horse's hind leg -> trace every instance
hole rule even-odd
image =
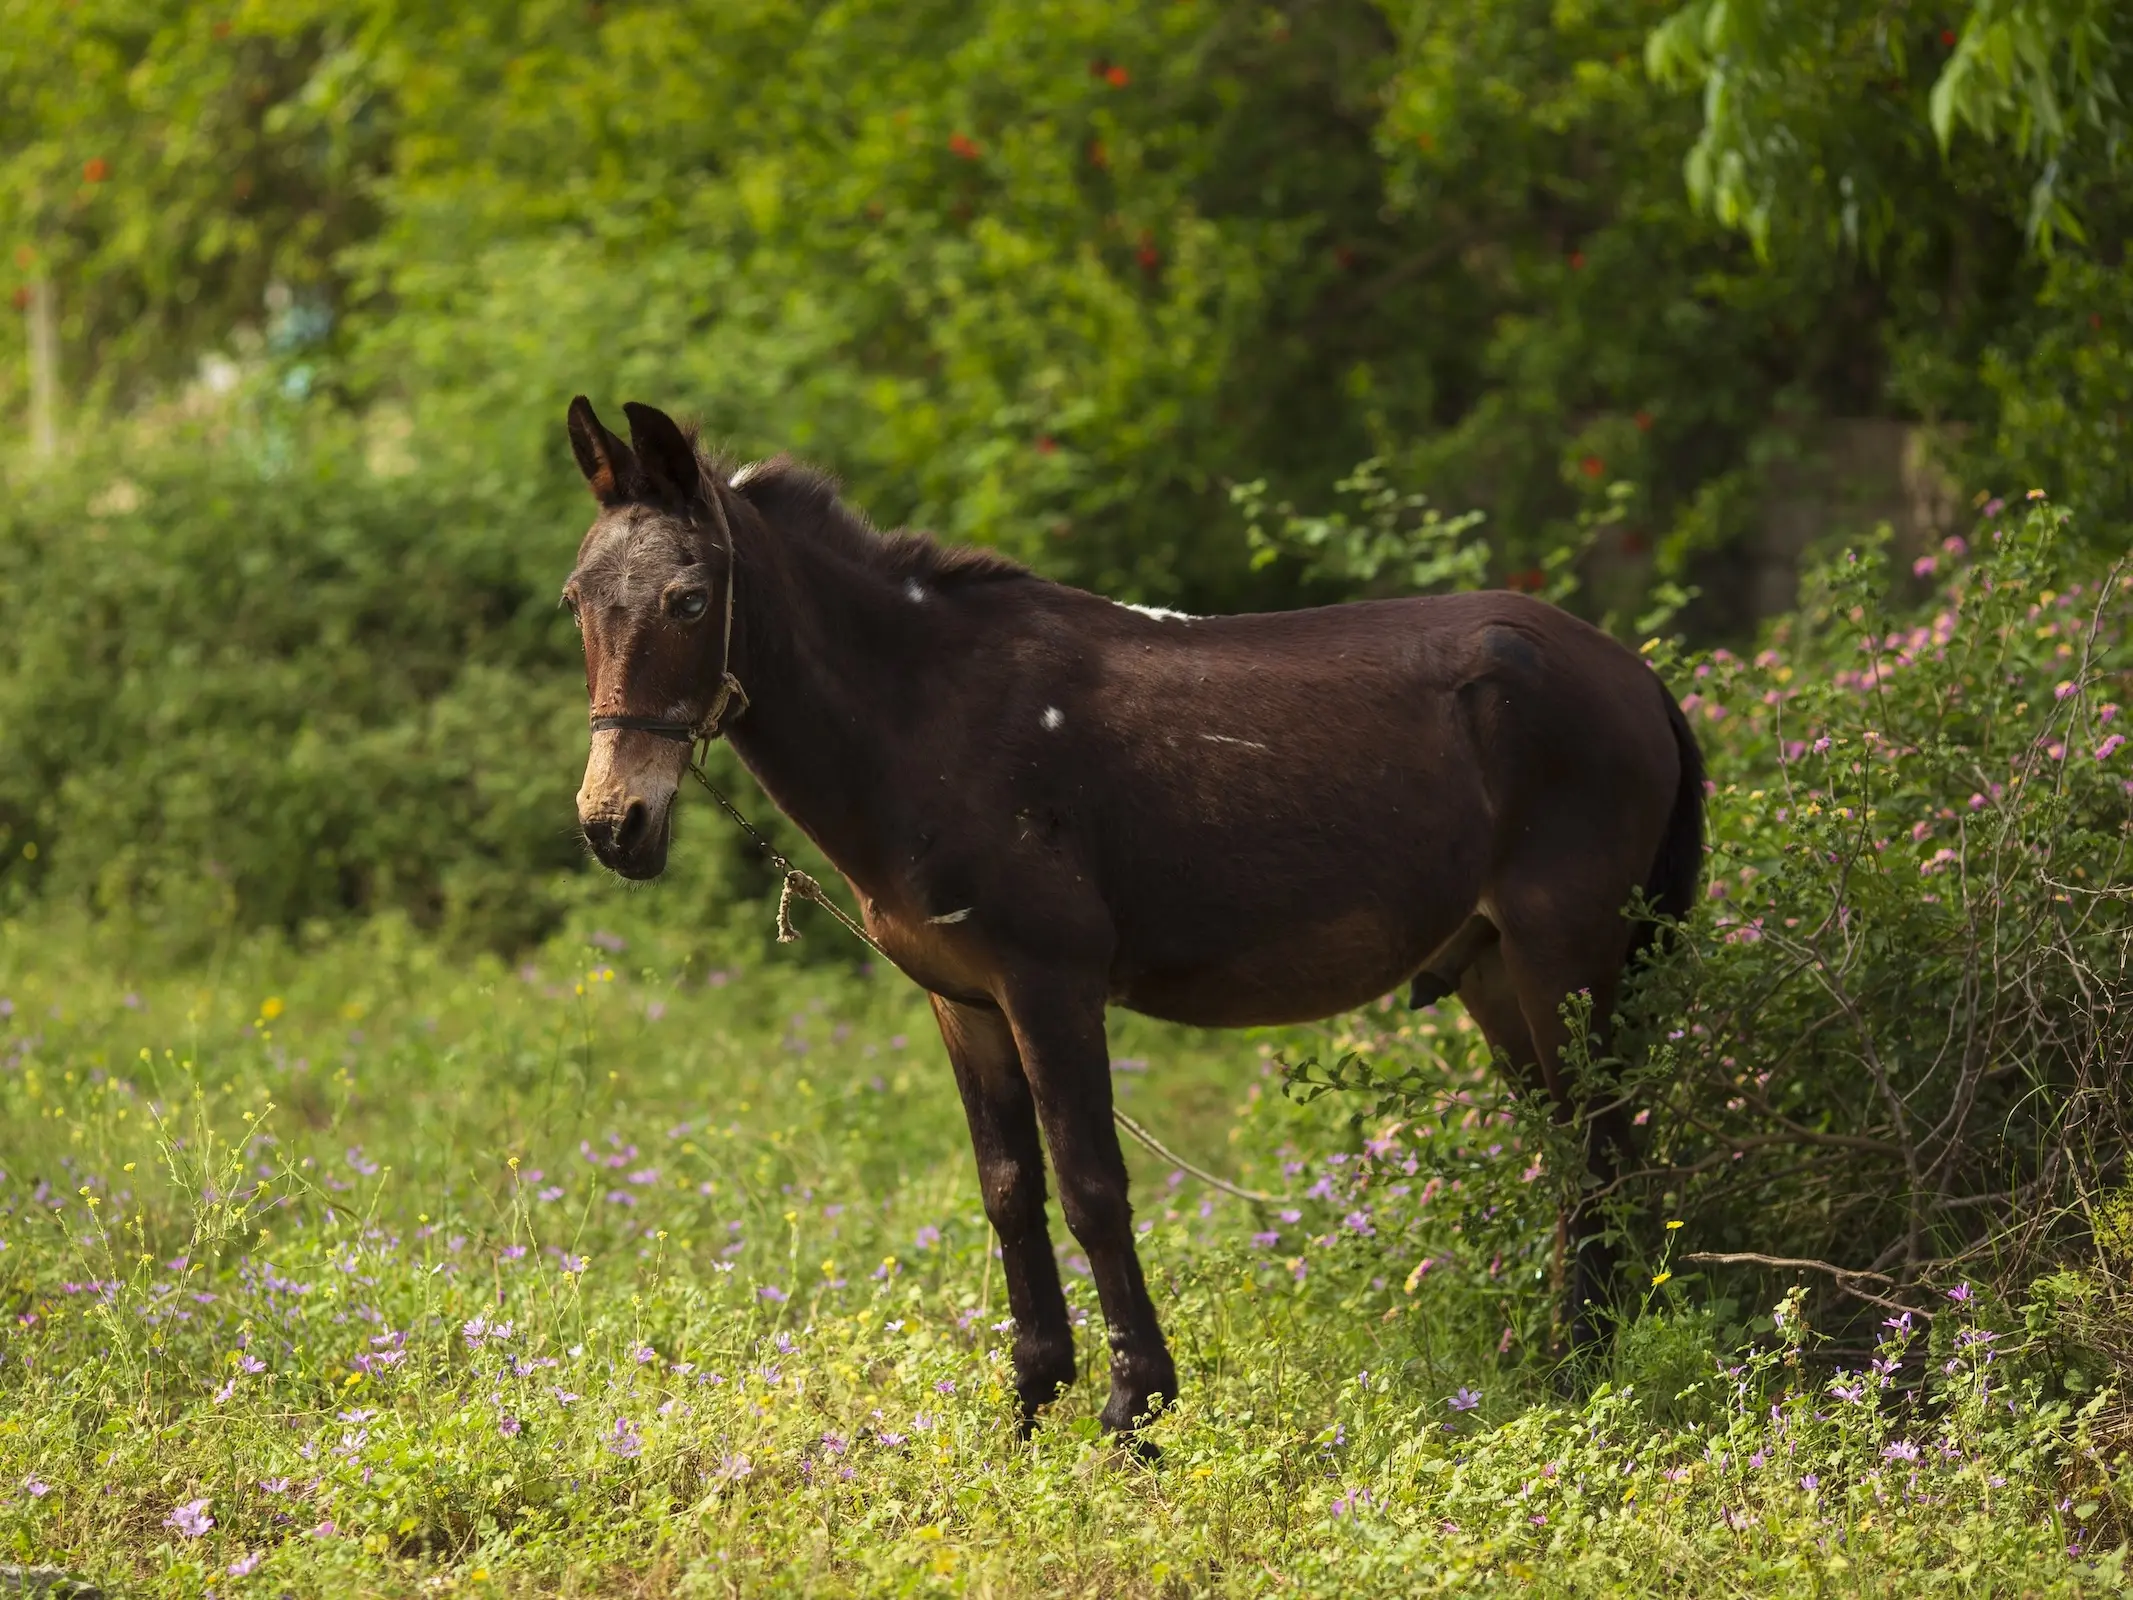
[[[1036,1412],[1076,1377],[1072,1334],[1046,1224],[1043,1158],[1034,1103],[1007,1020],[996,1008],[955,1003],[935,995],[932,1002],[965,1107],[976,1156],[984,1206],[999,1240],[1009,1306],[1016,1326],[1013,1360],[1025,1431],[1033,1424]]]
[[[1462,976],[1480,953],[1495,943],[1499,937],[1496,926],[1487,918],[1476,911],[1454,937],[1430,957],[1411,982],[1409,998],[1410,1009],[1421,1009],[1460,991]]]
[[[1592,1044],[1611,1018],[1629,939],[1628,922],[1613,909],[1581,918],[1563,915],[1547,894],[1537,894],[1523,907],[1516,898],[1498,895],[1495,902],[1504,918],[1501,948],[1504,972],[1528,1031],[1532,1066],[1554,1102],[1559,1120],[1582,1108],[1586,1120],[1585,1177],[1591,1189],[1611,1185],[1634,1152],[1634,1132],[1626,1109],[1600,1086],[1584,1085],[1585,1104],[1579,1109],[1564,1052],[1571,1043],[1571,1030],[1561,1014],[1567,1000],[1581,991],[1591,997]],[[1601,1320],[1613,1297],[1616,1262],[1612,1248],[1604,1240],[1599,1209],[1588,1197],[1574,1207],[1567,1222],[1567,1242],[1572,1253],[1570,1338],[1573,1349],[1595,1342],[1602,1335]]]

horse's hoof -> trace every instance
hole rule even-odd
[[[1421,1010],[1457,993],[1457,981],[1426,970],[1413,979],[1410,986],[1409,1003],[1411,1009]]]

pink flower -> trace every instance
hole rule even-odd
[[[1922,579],[1933,575],[1937,567],[1937,558],[1932,555],[1924,555],[1915,560],[1912,567],[1914,577]]]
[[[2110,735],[2099,744],[2094,753],[2096,760],[2101,761],[2107,760],[2121,747],[2127,742],[2124,735],[2115,733]]]

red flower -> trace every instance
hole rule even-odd
[[[1579,464],[1580,471],[1589,479],[1597,479],[1603,475],[1606,469],[1604,460],[1595,454],[1588,454],[1582,458]]]
[[[1104,73],[1105,80],[1112,88],[1122,88],[1128,85],[1131,80],[1129,71],[1122,66],[1112,65]]]
[[[959,132],[951,136],[948,145],[952,153],[965,160],[977,160],[983,152],[981,146],[967,135]]]
[[[1049,456],[1056,453],[1058,447],[1054,439],[1048,435],[1041,435],[1035,441],[1035,447],[1039,454]]]
[[[1641,409],[1635,414],[1634,421],[1640,432],[1649,432],[1652,428],[1654,419],[1650,411]]]
[[[83,177],[86,182],[93,184],[104,182],[109,175],[109,167],[105,158],[97,157],[84,162]]]
[[[1159,267],[1162,257],[1150,233],[1144,230],[1140,236],[1136,256],[1138,263],[1144,272],[1152,273]]]
[[[1572,271],[1582,270],[1585,264],[1585,257],[1581,251],[1572,251],[1568,259],[1568,263]]]
[[[1946,47],[1953,48],[1957,42],[1957,35],[1953,29],[1943,29],[1940,35],[1941,43]]]

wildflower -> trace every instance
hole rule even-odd
[[[1278,1231],[1267,1230],[1256,1233],[1252,1236],[1252,1241],[1255,1247],[1262,1249],[1271,1249],[1278,1244],[1280,1236]]]
[[[639,1365],[648,1364],[656,1360],[656,1353],[652,1347],[645,1345],[638,1348],[634,1354],[635,1362]]]
[[[752,1464],[748,1456],[741,1454],[732,1454],[722,1457],[715,1476],[718,1482],[735,1482],[750,1475],[752,1471]]]
[[[900,1448],[907,1442],[905,1435],[891,1431],[878,1431],[877,1437],[880,1443],[885,1447],[893,1449]]]
[[[937,1382],[934,1386],[936,1392],[945,1395],[953,1395],[956,1391],[956,1385],[952,1380],[944,1379]]]
[[[51,1485],[33,1473],[24,1478],[23,1488],[33,1499],[40,1498],[51,1492]]]
[[[643,1446],[642,1437],[628,1419],[617,1417],[608,1437],[607,1446],[611,1452],[625,1459],[633,1459],[641,1453]]]
[[[2107,760],[2126,743],[2126,735],[2114,733],[2105,738],[2094,750],[2094,759],[2101,761]]]
[[[469,1349],[477,1349],[489,1332],[489,1325],[485,1317],[478,1315],[465,1323],[462,1328],[462,1333]]]
[[[1335,1499],[1331,1508],[1333,1517],[1339,1519],[1368,1508],[1374,1503],[1368,1488],[1351,1488],[1347,1493]]]
[[[1900,1440],[1886,1447],[1881,1454],[1886,1460],[1910,1462],[1918,1459],[1920,1454],[1918,1445],[1909,1441]]]
[[[1848,1403],[1858,1403],[1865,1395],[1865,1385],[1861,1383],[1847,1386],[1839,1383],[1832,1383],[1830,1387],[1832,1393]]]
[[[291,1482],[286,1476],[259,1480],[259,1487],[264,1491],[271,1494],[279,1495],[287,1492]]]
[[[1453,1410],[1459,1412],[1467,1412],[1477,1408],[1482,1397],[1479,1391],[1463,1386],[1446,1403]]]
[[[516,1438],[522,1430],[522,1424],[520,1420],[507,1414],[500,1417],[498,1423],[499,1432],[508,1438]]]
[[[249,1375],[255,1375],[266,1370],[266,1363],[246,1352],[240,1356],[238,1364],[240,1372]]]
[[[784,1303],[790,1298],[787,1292],[774,1285],[762,1285],[757,1290],[757,1294],[760,1299],[773,1303]]]
[[[1663,1285],[1671,1279],[1672,1275],[1671,1270],[1664,1270],[1652,1276],[1651,1285],[1657,1287]]]
[[[1372,1225],[1368,1216],[1364,1211],[1358,1210],[1349,1213],[1343,1220],[1343,1227],[1363,1237],[1373,1237],[1376,1231]]]
[[[263,1552],[251,1552],[228,1564],[226,1571],[231,1577],[245,1577],[255,1570],[263,1559]]]
[[[1970,1285],[1965,1282],[1945,1292],[1947,1299],[1959,1305],[1968,1303],[1972,1298],[1972,1290]]]
[[[199,1498],[177,1506],[164,1521],[163,1525],[174,1529],[187,1538],[201,1537],[216,1524],[207,1510],[210,1502],[207,1498]]]
[[[1819,1490],[1819,1477],[1815,1474],[1809,1473],[1802,1476],[1799,1487],[1811,1494]]]

